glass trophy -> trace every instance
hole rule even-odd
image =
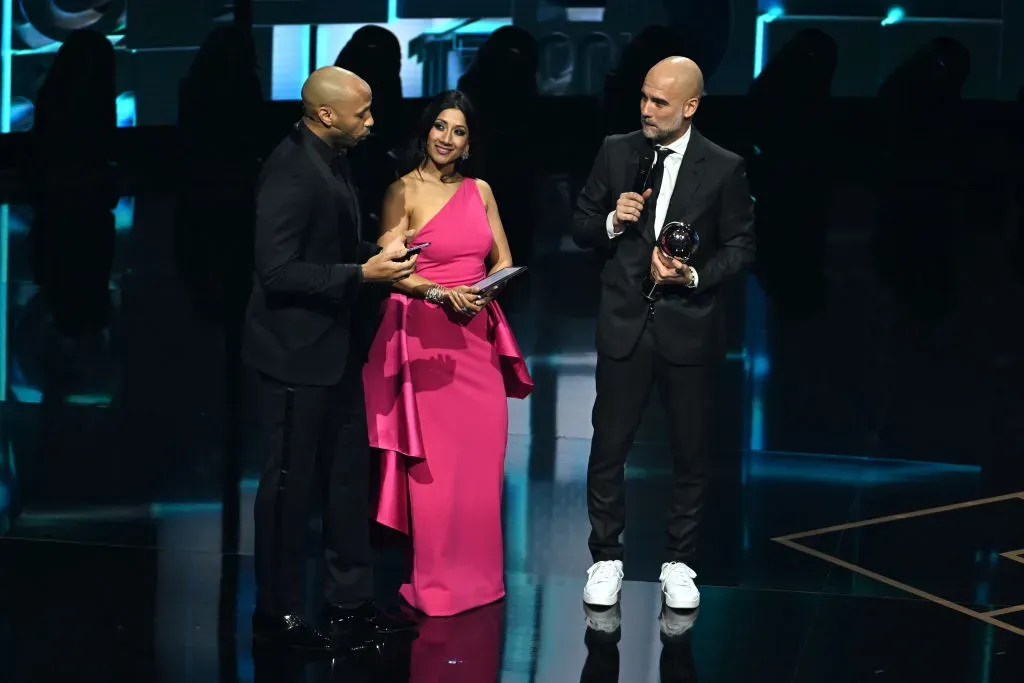
[[[699,236],[697,232],[691,225],[681,222],[670,222],[663,227],[657,241],[657,246],[666,257],[677,259],[687,264],[699,247]],[[649,277],[644,279],[642,293],[645,299],[651,302],[657,300],[659,285]]]

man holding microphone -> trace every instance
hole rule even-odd
[[[673,609],[695,609],[700,600],[692,567],[707,478],[716,367],[725,356],[725,319],[720,286],[752,265],[755,252],[753,205],[743,159],[704,138],[691,124],[703,93],[703,76],[695,63],[685,57],[671,57],[654,66],[646,76],[640,100],[641,131],[606,137],[577,203],[571,231],[578,247],[599,249],[606,257],[601,276],[601,300],[597,324],[596,400],[593,410],[593,437],[588,469],[588,508],[591,526],[589,545],[593,559],[583,596],[587,605],[608,606],[617,604],[624,574],[621,536],[625,527],[624,471],[626,459],[655,381],[669,420],[674,473],[672,502],[668,517],[666,547],[660,578],[666,605]],[[676,220],[693,226],[700,238],[700,247],[689,264],[665,256],[656,245],[663,226]],[[642,293],[645,278],[659,285],[652,301]]]

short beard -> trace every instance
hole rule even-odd
[[[677,126],[675,129],[668,131],[658,128],[651,134],[644,128],[641,129],[644,137],[656,144],[662,144],[667,140],[671,139],[685,129],[687,122],[687,118],[681,116]],[[644,123],[642,118],[641,123]]]
[[[670,140],[679,136],[679,133],[685,129],[685,122],[684,120],[683,125],[673,130],[664,130],[659,128],[655,129],[653,133],[648,133],[645,128],[641,128],[641,131],[646,138],[655,144],[665,144],[666,140]]]
[[[656,144],[664,144],[664,142],[670,139],[679,132],[677,131],[664,131],[660,129],[656,130],[653,134],[649,133],[645,128],[641,131],[647,139]]]

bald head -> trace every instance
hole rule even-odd
[[[365,81],[353,72],[334,66],[328,66],[316,70],[309,76],[303,85],[301,93],[304,108],[307,114],[314,114],[319,107],[332,105],[352,99],[362,93],[369,93],[369,86]]]
[[[311,130],[330,144],[343,147],[354,145],[368,134],[373,121],[370,109],[372,94],[369,85],[355,73],[336,66],[328,66],[316,70],[306,79],[301,91],[304,115]]]
[[[647,79],[660,83],[666,87],[675,89],[683,97],[687,99],[701,97],[704,87],[703,75],[697,64],[689,58],[674,56],[662,60],[649,70]]]
[[[658,144],[668,145],[681,137],[689,128],[690,120],[696,111],[703,93],[704,83],[702,72],[695,62],[688,58],[675,56],[664,59],[649,70],[643,85],[641,101],[641,119],[644,135]]]

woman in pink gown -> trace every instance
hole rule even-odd
[[[370,445],[381,451],[381,478],[376,521],[411,536],[413,552],[412,576],[400,593],[411,606],[431,616],[451,616],[504,598],[501,502],[508,427],[507,397],[524,398],[532,391],[532,381],[510,327],[493,295],[483,296],[470,285],[513,263],[491,190],[486,183],[459,173],[468,157],[473,114],[467,98],[456,90],[439,95],[424,112],[416,168],[389,187],[381,214],[382,243],[413,231],[409,245],[430,243],[418,256],[415,274],[398,284],[382,307],[382,319],[363,373]]]

